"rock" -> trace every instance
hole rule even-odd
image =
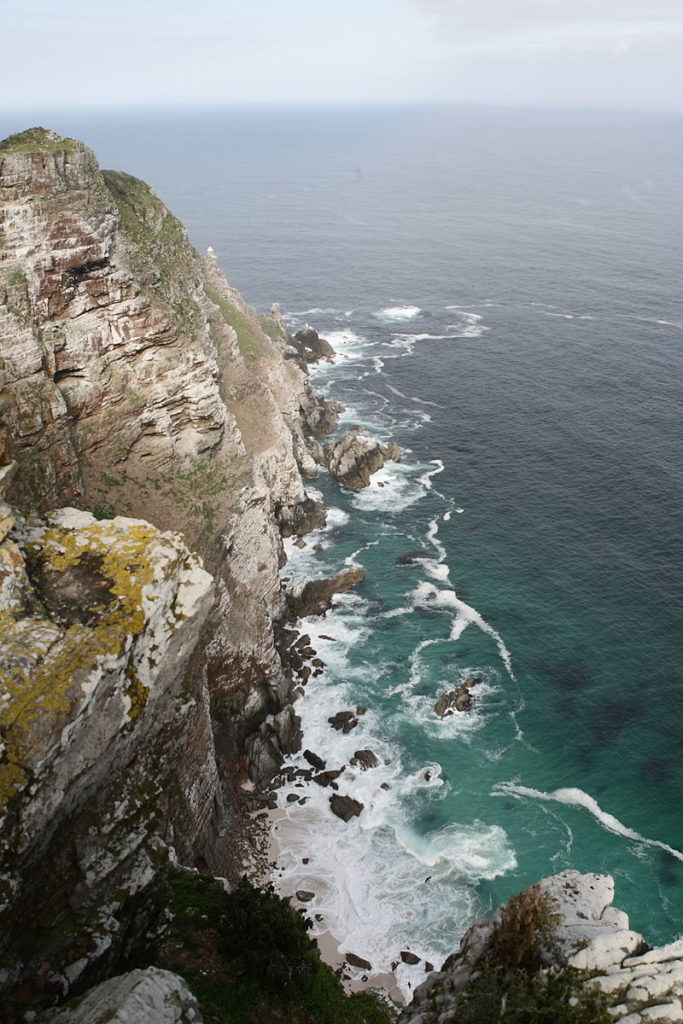
[[[369,484],[371,475],[384,466],[386,451],[377,440],[363,435],[352,430],[338,441],[324,447],[324,455],[331,475],[349,489],[361,489]]]
[[[409,951],[401,951],[400,956],[402,961],[407,964],[415,965],[421,962],[421,958],[415,954]]]
[[[315,893],[305,890],[296,890],[296,897],[299,901],[304,903],[309,902],[315,898]]]
[[[323,360],[331,360],[335,353],[333,348],[326,340],[321,338],[313,328],[307,326],[295,334],[292,340],[302,358],[308,363]]]
[[[471,688],[477,684],[480,680],[474,678],[470,678],[456,689],[441,696],[434,706],[434,711],[438,718],[443,718],[448,717],[456,712],[468,711],[472,705],[472,696],[470,692]]]
[[[317,774],[313,776],[313,781],[321,786],[326,787],[335,781],[343,772],[344,768],[334,770],[330,770]]]
[[[365,578],[362,569],[351,567],[344,570],[335,577],[308,581],[293,586],[289,591],[287,597],[289,611],[292,616],[301,618],[311,615],[321,615],[331,606],[334,594],[346,592]]]
[[[336,793],[330,797],[330,806],[333,813],[347,823],[353,816],[359,816],[364,806],[363,804],[346,795],[340,795]]]
[[[379,760],[372,750],[366,749],[362,750],[356,750],[350,761],[350,765],[359,766],[363,770],[373,768],[379,765]]]
[[[349,711],[341,711],[330,717],[329,716],[328,721],[333,728],[346,734],[358,725],[358,721],[353,712]]]
[[[348,952],[344,954],[344,958],[349,966],[364,970],[372,970],[372,964],[367,960],[353,953]]]
[[[298,802],[299,798],[298,794],[290,793],[289,793],[286,798],[287,803],[289,803]]]
[[[324,770],[326,766],[326,762],[315,753],[307,749],[303,751],[303,757],[312,767],[318,771]]]
[[[92,1024],[96,1021],[105,1021],[110,1024],[202,1024],[202,1019],[196,999],[182,978],[168,971],[151,967],[144,970],[135,970],[108,980],[87,991],[85,995],[76,1000],[73,1008],[66,1007],[40,1015],[40,1024]]]
[[[357,716],[361,716],[365,714],[367,712],[367,708],[366,708],[362,706],[357,706],[355,712]]]

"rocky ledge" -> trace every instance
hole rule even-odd
[[[447,959],[440,972],[434,973],[416,991],[413,1001],[400,1017],[400,1024],[455,1024],[466,1006],[480,997],[490,970],[492,987],[508,966],[507,985],[512,990],[514,973],[531,972],[538,981],[534,990],[539,999],[546,996],[555,979],[562,978],[571,1003],[561,1007],[565,1015],[574,1011],[578,1020],[612,1020],[628,1024],[656,1021],[666,1024],[683,1020],[683,939],[653,950],[640,934],[630,929],[627,914],[613,906],[615,887],[611,876],[566,871],[535,884],[507,905],[499,907],[491,919],[473,923],[462,940],[459,951]],[[504,1004],[498,1007],[494,1018],[506,1020]],[[589,1008],[597,1015],[578,1017]],[[482,1014],[481,1020],[495,1019]]]

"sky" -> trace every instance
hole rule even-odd
[[[81,0],[24,0],[3,6],[0,75],[0,108],[6,111],[169,106],[383,105],[425,102],[683,111],[683,0],[457,0],[163,0],[117,0],[113,4]]]

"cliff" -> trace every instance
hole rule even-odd
[[[291,672],[284,670],[274,642],[273,624],[287,609],[278,571],[283,560],[281,535],[304,532],[324,519],[324,510],[306,496],[303,478],[317,473],[308,438],[336,422],[336,411],[311,392],[298,348],[277,320],[259,318],[229,286],[211,255],[201,260],[178,223],[146,184],[121,172],[101,171],[87,146],[39,128],[0,142],[0,345],[3,430],[0,589],[2,717],[0,889],[0,995],[14,1016],[24,1007],[49,1003],[107,974],[142,941],[160,907],[152,896],[169,849],[183,862],[220,875],[232,874],[241,857],[235,839],[244,771],[262,789],[299,740]]]

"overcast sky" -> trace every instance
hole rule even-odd
[[[683,110],[683,0],[431,0],[162,0],[116,0],[111,5],[91,0],[26,0],[3,7],[0,107],[10,111],[64,108],[177,105],[382,104],[426,101]]]

